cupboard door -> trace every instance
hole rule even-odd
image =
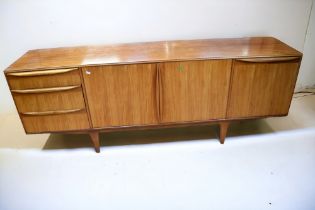
[[[201,121],[215,119],[221,119],[225,118],[227,105],[231,66],[231,60],[208,60],[204,61],[196,61],[170,62],[159,64],[160,82],[160,113],[162,122],[173,122],[196,121]]]
[[[157,116],[156,85],[157,73],[155,64],[133,64],[131,65],[101,66],[93,67],[86,67],[82,68],[85,88],[92,122],[94,128],[117,126],[144,125],[157,123]]]
[[[264,62],[260,63],[258,58],[257,62],[238,61],[234,61],[233,68],[233,72],[231,84],[231,90],[228,111],[228,118],[237,118],[258,117],[269,116],[286,115],[288,112],[294,89],[299,66],[299,61],[281,62]]]

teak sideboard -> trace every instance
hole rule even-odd
[[[219,139],[223,145],[230,121],[276,116],[287,116],[290,106],[302,56],[300,52],[273,37],[254,37],[250,38],[217,39],[169,41],[123,44],[43,49],[29,51],[5,70],[5,75],[17,109],[25,130],[27,134],[60,132],[65,133],[88,133],[94,145],[96,152],[100,152],[99,131],[110,131],[118,129],[138,129],[211,123],[215,122],[220,125]]]

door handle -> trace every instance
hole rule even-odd
[[[279,62],[292,61],[296,61],[300,59],[300,57],[273,57],[269,58],[247,58],[241,59],[243,58],[238,59],[234,59],[237,61],[253,63],[262,63]]]

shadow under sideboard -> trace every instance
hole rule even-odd
[[[163,128],[157,129],[135,130],[105,132],[100,134],[100,143],[101,147],[114,146],[121,146],[136,145],[160,143],[178,142],[200,140],[212,140],[217,143],[217,135],[218,125],[212,124],[214,125],[199,125],[183,127]],[[85,148],[91,148],[92,143],[91,142],[88,135],[84,134],[50,134],[42,150],[72,149]],[[247,121],[233,122],[230,127],[228,137],[247,135],[272,133],[273,129],[263,120],[249,120]]]

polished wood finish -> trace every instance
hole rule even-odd
[[[118,44],[103,46],[90,46],[32,50],[28,52],[5,70],[5,74],[15,103],[24,126],[26,133],[79,132],[84,132],[88,133],[94,145],[96,152],[99,152],[99,132],[126,129],[139,129],[219,123],[220,127],[220,143],[224,143],[230,122],[237,120],[254,119],[271,116],[284,116],[288,114],[302,54],[277,39],[270,37],[256,37],[252,38],[222,39],[214,39],[179,41],[170,41],[124,44]]]
[[[156,66],[156,70],[155,87],[156,104],[157,120],[160,124],[161,122],[161,92],[162,92],[161,89],[162,89],[161,84],[161,66],[162,65],[158,64]]]
[[[83,109],[78,109],[64,110],[52,111],[36,112],[22,112],[19,114],[26,115],[31,115],[36,116],[49,115],[64,114],[70,113],[77,112],[85,110],[86,109],[81,108]]]
[[[68,86],[74,86],[81,85],[81,81],[78,68],[74,70],[68,71],[56,74],[43,75],[31,76],[13,76],[9,74],[5,75],[7,76],[7,80],[12,91],[13,90],[22,90],[27,89],[46,88],[59,87]],[[20,75],[23,72],[19,72]],[[43,72],[45,71],[40,71]]]
[[[5,73],[13,72],[28,71],[32,71],[40,69],[69,68],[96,65],[114,65],[119,64],[142,63],[162,62],[190,60],[195,60],[235,58],[264,57],[281,57],[296,56],[301,57],[301,53],[278,40],[272,37],[251,37],[247,38],[212,39],[196,40],[190,40],[168,41],[137,43],[108,45],[102,46],[91,46],[73,47],[57,48],[33,50],[29,51],[9,67]]]
[[[231,67],[232,60],[228,59],[226,60],[187,61],[183,62],[170,62],[159,64],[160,65],[161,109],[161,122],[174,122],[193,121],[215,119],[224,119],[226,114]]]
[[[289,109],[297,77],[299,62],[296,61],[290,62],[260,63],[261,62],[254,63],[250,62],[234,61],[229,104],[227,118],[237,118],[282,115],[286,115]]]
[[[80,86],[82,85],[77,85],[75,86],[69,86],[61,87],[45,88],[32,89],[18,90],[11,90],[12,93],[28,94],[33,93],[45,93],[56,92],[70,90],[78,88],[82,87]]]
[[[42,71],[36,71],[20,72],[13,72],[6,74],[9,76],[23,77],[38,76],[45,76],[50,75],[61,74],[77,70],[77,68],[70,68],[68,69],[57,69]]]
[[[13,96],[16,105],[19,112],[33,112],[54,111],[63,110],[80,109],[85,108],[84,100],[81,88],[72,89],[64,91],[56,92],[33,93],[29,94],[22,93],[14,93]]]
[[[94,146],[95,150],[96,153],[100,153],[100,145],[99,136],[99,132],[97,131],[92,131],[88,132],[88,133],[92,142]]]
[[[300,59],[300,57],[269,57],[267,58],[249,58],[237,59],[234,60],[238,61],[248,62],[261,63],[265,63],[276,62],[293,61],[299,61]]]
[[[90,129],[87,117],[87,113],[84,111],[77,111],[79,112],[75,112],[64,114],[41,115],[25,115],[21,114],[21,119],[23,123],[26,133],[40,133],[57,131],[62,132],[75,130],[79,130]]]
[[[219,135],[219,139],[221,144],[224,144],[226,136],[229,126],[230,122],[226,121],[222,121],[224,122],[219,122],[219,130],[220,128]]]
[[[82,72],[83,76],[92,123],[94,128],[113,126],[140,125],[157,123],[156,90],[155,82],[157,73],[156,68],[156,64],[138,64],[136,65],[101,66],[95,67],[88,67],[82,68]]]

